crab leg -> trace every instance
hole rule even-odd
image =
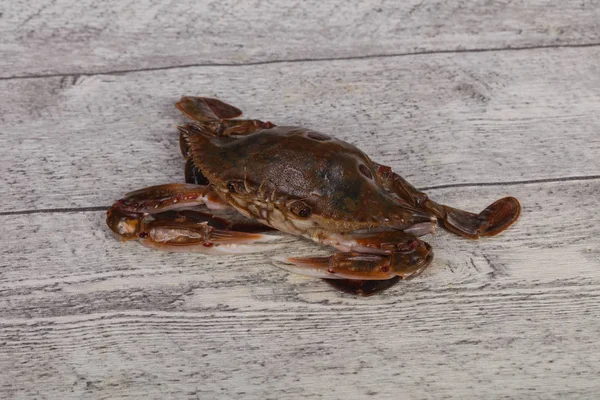
[[[191,156],[186,159],[185,168],[185,179],[186,183],[200,185],[208,185],[210,182],[205,176],[200,169],[196,167],[192,157]]]
[[[270,122],[265,122],[258,120],[232,120],[243,113],[235,107],[216,99],[200,97],[194,97],[188,96],[181,99],[176,105],[178,109],[190,118],[200,122],[200,124],[189,124],[185,127],[180,127],[180,131],[185,134],[181,128],[188,129],[193,126],[203,130],[207,133],[217,136],[246,135],[262,129],[269,129],[276,126]]]
[[[201,122],[232,119],[242,115],[242,111],[233,106],[213,98],[189,96],[184,96],[176,103],[176,107],[182,112],[190,118]]]
[[[207,199],[216,194],[206,191],[205,187],[194,185],[175,184],[151,187],[130,193],[123,199],[116,202],[107,212],[107,224],[118,237],[124,241],[137,239],[145,246],[161,250],[175,252],[196,252],[208,254],[227,253],[248,253],[273,249],[279,246],[265,243],[278,239],[277,236],[262,234],[272,229],[255,223],[233,223],[196,210],[182,209],[204,204],[220,207],[225,203]]]
[[[426,194],[416,189],[412,185],[399,175],[393,172],[390,167],[375,164],[379,176],[387,190],[392,192],[413,206],[431,213],[439,219],[447,230],[464,237],[475,239],[480,237],[493,236],[498,234],[505,230],[518,219],[521,209],[520,204],[515,197],[506,197],[498,200],[487,207],[478,214],[473,213],[437,203],[429,198]]]
[[[199,205],[205,205],[210,209],[226,209],[230,206],[207,186],[191,184],[165,184],[145,188],[128,193],[121,199],[116,202],[113,207],[117,207],[124,211],[132,213],[142,213],[153,214],[174,209],[187,208]]]
[[[340,289],[354,294],[369,295],[391,287],[401,279],[410,279],[418,275],[430,264],[433,257],[433,253],[429,245],[410,234],[400,231],[386,231],[382,232],[368,232],[344,234],[335,234],[323,240],[323,244],[330,244],[344,251],[323,257],[293,257],[276,259],[280,267],[291,272],[326,279],[328,283]]]

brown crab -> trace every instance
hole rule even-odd
[[[186,184],[168,184],[146,188],[128,194],[112,206],[107,214],[107,224],[122,240],[137,239],[147,246],[168,251],[188,251],[204,253],[233,253],[264,249],[274,237],[267,232],[273,229],[309,238],[317,242],[335,247],[339,252],[327,257],[279,258],[280,266],[293,272],[322,278],[335,287],[354,294],[369,295],[393,286],[400,280],[415,277],[430,264],[433,257],[432,248],[418,237],[434,232],[438,221],[451,232],[471,239],[498,234],[515,222],[520,214],[520,203],[513,197],[502,198],[476,214],[436,203],[386,166],[376,163],[354,145],[306,128],[276,125],[258,120],[236,120],[241,114],[240,110],[216,99],[197,97],[184,97],[175,105],[195,122],[179,127],[181,151],[186,159],[185,170]],[[233,222],[200,210],[200,206],[211,210],[233,208],[251,220]]]

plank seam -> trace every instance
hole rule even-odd
[[[600,179],[600,175],[592,175],[590,176],[577,176],[553,178],[537,179],[517,181],[497,182],[486,182],[464,183],[448,184],[418,188],[422,191],[451,188],[472,187],[506,186],[510,186],[530,184],[546,183],[563,182],[596,180]]]
[[[479,187],[502,186],[511,186],[531,184],[581,181],[600,180],[600,175],[593,175],[591,176],[578,176],[555,178],[539,179],[518,181],[498,182],[463,183],[441,185],[417,188],[422,191],[427,191],[450,188]],[[0,212],[0,216],[22,215],[39,214],[64,213],[95,212],[108,210],[109,206],[92,206],[88,207],[57,208],[41,209],[22,210],[12,211],[4,211]]]
[[[600,43],[588,43],[584,44],[561,44],[529,46],[513,47],[491,48],[458,49],[450,50],[428,50],[413,52],[351,56],[319,58],[282,59],[248,62],[244,63],[197,63],[133,69],[129,69],[94,72],[75,72],[40,74],[18,75],[0,77],[0,81],[24,79],[37,79],[61,77],[99,76],[110,75],[119,75],[131,73],[146,72],[177,69],[183,69],[201,67],[234,67],[257,66],[274,64],[293,63],[321,62],[332,61],[346,61],[376,59],[426,55],[449,54],[474,53],[515,51],[537,50],[544,49],[575,48],[587,48],[600,46]]]

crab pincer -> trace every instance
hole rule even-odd
[[[431,246],[412,235],[401,231],[339,235],[329,240],[336,248],[349,251],[336,252],[330,256],[316,257],[296,257],[276,258],[277,264],[280,268],[296,273],[325,279],[332,285],[349,293],[365,295],[374,294],[384,286],[384,281],[388,282],[411,279],[417,276],[430,265],[433,258],[433,252]],[[381,281],[379,285],[370,281]]]
[[[207,254],[232,253],[248,253],[264,251],[278,248],[278,245],[269,243],[278,239],[277,235],[267,235],[261,232],[272,231],[269,227],[251,222],[245,223],[234,223],[193,208],[209,203],[212,210],[225,208],[226,204],[213,199],[214,193],[198,185],[180,184],[157,186],[130,193],[113,205],[107,212],[107,223],[113,232],[123,241],[137,240],[147,247],[172,252],[191,252]]]

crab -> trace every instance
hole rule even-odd
[[[175,106],[194,121],[178,127],[181,152],[185,158],[185,182],[154,186],[128,193],[107,211],[107,225],[122,241],[137,240],[147,247],[174,252],[195,252],[209,254],[252,252],[272,248],[275,230],[308,238],[338,250],[330,256],[284,257],[275,258],[276,265],[289,271],[322,279],[334,287],[353,294],[368,296],[391,287],[400,281],[414,278],[430,265],[433,258],[432,247],[420,238],[435,231],[438,223],[451,232],[470,239],[495,235],[505,230],[519,218],[521,207],[516,197],[504,197],[477,214],[437,203],[386,166],[372,160],[354,145],[308,128],[276,125],[258,120],[237,119],[242,113],[239,109],[214,98],[184,96]],[[217,215],[221,210],[234,210],[246,217],[241,220],[228,219]]]

